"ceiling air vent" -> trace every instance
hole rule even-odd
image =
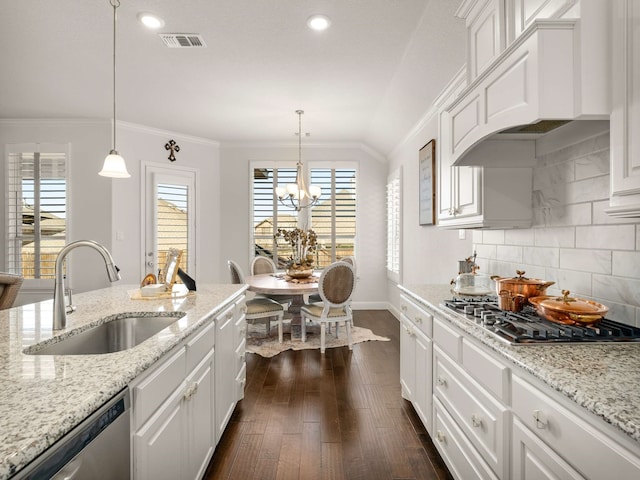
[[[201,35],[197,34],[169,33],[161,33],[159,35],[168,48],[206,48],[206,45]]]

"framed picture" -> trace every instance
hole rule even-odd
[[[419,150],[419,225],[431,225],[435,224],[435,197],[436,193],[435,184],[435,140],[434,138]]]

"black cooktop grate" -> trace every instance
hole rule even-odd
[[[458,297],[445,301],[444,305],[448,308],[481,326],[486,330],[502,340],[514,345],[525,344],[562,343],[581,342],[640,342],[640,328],[628,325],[608,319],[604,319],[591,325],[565,325],[547,320],[539,315],[532,306],[528,305],[519,313],[504,311],[498,308],[497,296],[484,296],[482,297]]]

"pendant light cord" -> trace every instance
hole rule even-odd
[[[120,5],[120,0],[110,0],[110,2],[113,7],[113,146],[112,150],[116,152],[116,29],[117,9]]]

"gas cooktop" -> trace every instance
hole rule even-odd
[[[615,342],[640,342],[640,328],[620,323],[606,318],[594,324],[588,325],[565,325],[549,321],[539,316],[533,307],[528,304],[521,312],[515,313],[498,309],[497,297],[490,296],[472,297],[454,298],[443,302],[448,309],[483,327],[487,331],[500,340],[513,345],[522,345],[582,342],[586,343]]]

